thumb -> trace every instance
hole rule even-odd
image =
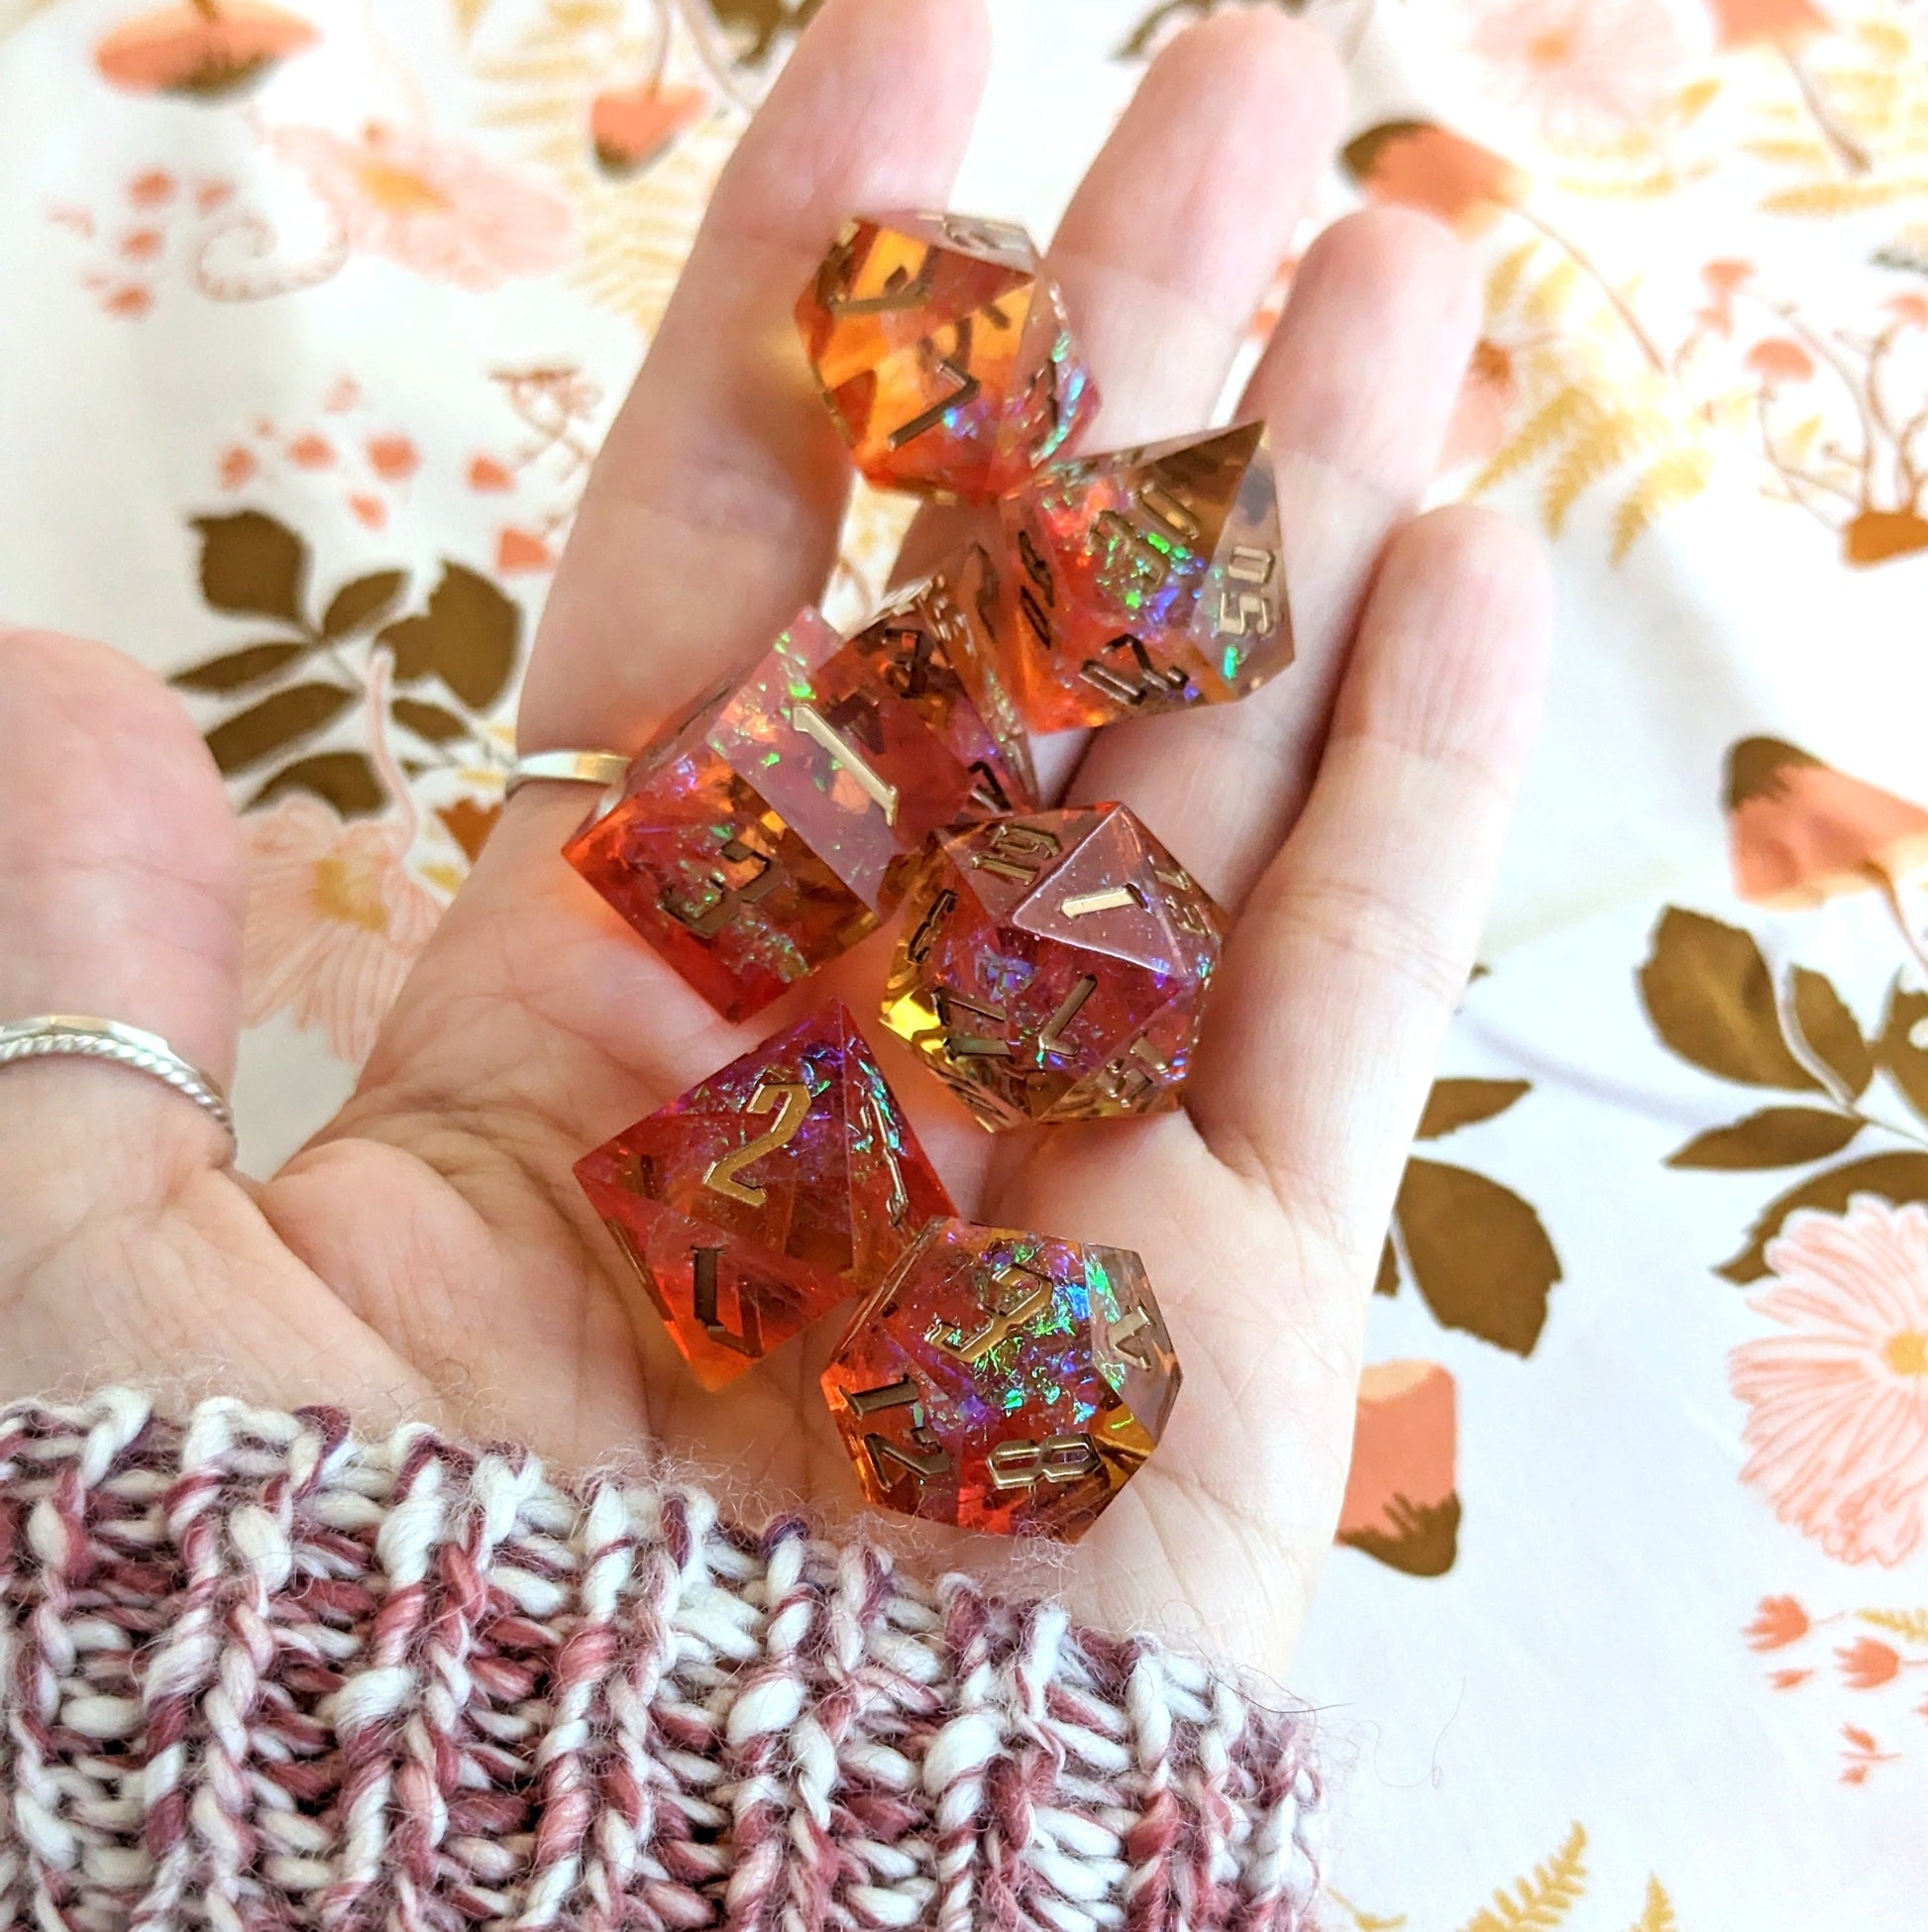
[[[0,1022],[54,1011],[112,1019],[160,1033],[181,1055],[223,1084],[232,1076],[237,1037],[243,881],[237,830],[218,772],[184,710],[156,676],[109,647],[44,632],[0,630]],[[0,1274],[11,1242],[53,1242],[101,1208],[138,1211],[225,1158],[224,1136],[215,1122],[155,1079],[100,1060],[58,1056],[0,1066],[0,1192],[8,1207],[0,1233]]]

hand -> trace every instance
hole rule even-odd
[[[1466,980],[1512,793],[1532,735],[1550,611],[1536,544],[1493,515],[1459,508],[1414,518],[1476,326],[1476,290],[1455,242],[1419,217],[1377,210],[1339,223],[1309,251],[1246,400],[1273,424],[1300,660],[1250,701],[1118,728],[1058,753],[1070,797],[1125,799],[1238,917],[1182,1114],[991,1138],[888,1038],[884,1065],[966,1215],[1138,1249],[1162,1300],[1186,1375],[1163,1448],[1068,1561],[1058,1582],[1081,1613],[1115,1627],[1175,1623],[1252,1663],[1281,1668],[1334,1524],[1347,1457],[1363,1312],[1394,1191],[1444,1029]],[[236,1389],[271,1402],[345,1401],[368,1426],[413,1412],[452,1430],[518,1437],[565,1463],[643,1444],[838,1510],[856,1491],[814,1386],[829,1335],[812,1335],[717,1397],[699,1393],[657,1327],[625,1315],[614,1250],[573,1183],[571,1160],[832,992],[871,1013],[889,941],[881,936],[745,1028],[722,1023],[558,858],[587,795],[543,784],[519,793],[400,997],[350,1104],[268,1182],[226,1171],[210,1124],[156,1083],[100,1063],[43,1061],[0,1072],[0,1397],[111,1377]],[[848,210],[946,202],[986,65],[986,24],[968,0],[830,0],[727,167],[672,307],[602,455],[526,675],[521,745],[632,745],[817,593],[830,566],[848,466],[790,335],[789,303]],[[23,632],[0,644],[0,1015],[95,1011],[155,1029],[224,1080],[235,1065],[243,884],[229,805],[193,726],[155,678],[105,649]],[[1323,40],[1269,7],[1211,18],[1161,54],[1065,215],[1052,258],[1107,402],[1090,449],[1179,433],[1205,423],[1335,137],[1340,84]],[[991,1567],[1011,1556],[979,1539],[943,1557]]]

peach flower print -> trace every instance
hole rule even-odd
[[[275,133],[275,146],[303,174],[334,215],[350,250],[390,260],[426,277],[474,290],[493,289],[514,276],[544,273],[563,265],[573,244],[568,203],[469,149],[374,124],[355,140],[318,128],[286,128]]]
[[[1784,1333],[1739,1344],[1730,1354],[1731,1388],[1752,1410],[1743,1433],[1752,1454],[1741,1475],[1772,1504],[1779,1519],[1813,1537],[1838,1560],[1897,1565],[1921,1548],[1928,1501],[1928,1210],[1916,1203],[1898,1208],[1861,1194],[1843,1216],[1796,1213],[1767,1250],[1772,1284],[1750,1299],[1750,1307],[1776,1322]]]
[[[1553,135],[1607,138],[1652,117],[1693,54],[1676,9],[1663,0],[1461,0],[1464,45],[1482,68],[1488,88],[1534,116]]]
[[[345,823],[324,802],[292,795],[243,821],[250,869],[244,944],[244,1018],[253,1025],[287,1008],[299,1028],[323,1030],[335,1055],[359,1068],[410,967],[436,926],[441,903],[405,869],[413,826],[391,820]]]

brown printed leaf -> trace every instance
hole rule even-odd
[[[373,624],[392,606],[404,584],[404,573],[397,569],[369,574],[353,581],[336,592],[323,617],[322,632],[327,639],[337,640]]]
[[[222,516],[194,519],[193,526],[201,536],[200,585],[205,601],[216,610],[238,614],[276,616],[305,629],[302,601],[309,556],[303,539],[275,519],[258,511],[246,510]]]
[[[1416,1505],[1403,1495],[1393,1497],[1386,1508],[1396,1533],[1367,1530],[1343,1531],[1335,1540],[1406,1574],[1433,1578],[1450,1571],[1457,1555],[1456,1538],[1461,1519],[1461,1505],[1456,1493],[1438,1505]]]
[[[1856,1118],[1813,1108],[1784,1107],[1766,1109],[1739,1122],[1695,1136],[1667,1158],[1666,1165],[1675,1168],[1750,1170],[1796,1165],[1821,1159],[1843,1150],[1865,1124]]]
[[[1483,1175],[1453,1165],[1417,1158],[1409,1162],[1398,1198],[1397,1217],[1405,1253],[1419,1290],[1438,1320],[1447,1328],[1461,1330],[1523,1356],[1532,1352],[1545,1323],[1551,1286],[1562,1277],[1558,1258],[1535,1210],[1517,1194]]]
[[[275,773],[254,796],[249,805],[259,805],[290,791],[305,792],[330,804],[344,818],[375,813],[384,809],[388,800],[369,758],[361,751],[328,752],[300,760]]]
[[[398,696],[392,700],[390,708],[394,720],[416,734],[438,744],[468,736],[470,729],[468,720],[442,706]]]
[[[447,805],[437,807],[436,814],[473,866],[500,816],[502,808],[500,803],[483,805],[470,799],[462,798]]]
[[[1769,969],[1751,934],[1698,913],[1668,907],[1656,927],[1650,956],[1639,975],[1642,997],[1655,1029],[1673,1052],[1706,1071],[1743,1084],[1798,1090],[1816,1090],[1818,1081],[1795,1057],[1781,1034]]]
[[[1866,1089],[1874,1074],[1874,1057],[1855,1019],[1828,978],[1807,968],[1796,968],[1792,976],[1792,1005],[1796,1023],[1809,1049],[1843,1081],[1852,1097],[1859,1097]]]
[[[435,672],[458,698],[474,711],[485,711],[500,698],[513,673],[519,650],[521,623],[520,609],[496,586],[462,565],[448,563],[423,614],[398,621],[379,632],[379,639],[393,650],[395,678],[407,681]]]
[[[1760,1279],[1768,1272],[1765,1249],[1793,1212],[1805,1208],[1833,1214],[1844,1213],[1853,1194],[1870,1193],[1897,1205],[1928,1201],[1928,1153],[1900,1151],[1866,1157],[1814,1176],[1770,1201],[1751,1227],[1749,1245],[1714,1272],[1741,1285]]]
[[[1416,1135],[1426,1141],[1446,1135],[1461,1127],[1499,1116],[1530,1090],[1529,1081],[1454,1078],[1437,1080],[1428,1099]]]
[[[270,641],[249,646],[203,661],[173,674],[168,681],[177,689],[211,693],[233,692],[267,680],[296,661],[312,647],[298,642]]]
[[[1389,1234],[1383,1245],[1374,1285],[1374,1294],[1396,1298],[1400,1283],[1399,1265],[1394,1244]]]
[[[278,692],[206,733],[206,742],[222,773],[231,775],[272,755],[290,743],[325,726],[356,701],[357,694],[332,684],[306,683]]]
[[[1915,1112],[1928,1120],[1928,1049],[1912,1043],[1913,1028],[1928,1019],[1928,995],[1904,990],[1897,981],[1891,994],[1882,1032],[1876,1050],[1880,1061]]]

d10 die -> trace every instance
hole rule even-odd
[[[1002,667],[1001,631],[1008,625],[1010,608],[998,571],[985,547],[974,542],[961,550],[930,577],[900,591],[850,642],[849,648],[884,685],[914,705],[934,735],[978,779],[972,802],[988,813],[1029,808],[1037,804],[1036,781],[1028,743]]]
[[[976,811],[980,779],[933,735],[916,703],[892,688],[812,610],[804,610],[745,680],[659,735],[633,763],[618,802],[581,828],[564,849],[569,862],[726,1018],[754,1014],[794,983],[865,936],[900,900],[927,834]]]
[[[1164,847],[1123,805],[1103,805],[999,818],[956,829],[936,840],[909,900],[884,1001],[884,1019],[992,1128],[1162,1111],[1177,1105],[1227,925],[1222,912]]]
[[[883,1279],[928,1222],[954,1212],[848,1011],[831,1002],[576,1162],[575,1175],[630,1263],[643,1290],[703,1387],[717,1389],[837,1303]]]
[[[1013,635],[1019,701],[1028,722],[1039,730],[1100,723],[1244,697],[1285,667],[1293,658],[1274,472],[1262,424],[1252,423],[1202,436],[1052,464],[1001,504],[1016,599]]]
[[[972,1529],[1077,1539],[1157,1446],[1179,1386],[1180,1369],[1139,1258],[1127,1251],[950,1220],[932,1225],[856,1314],[821,1381],[867,1501],[926,1519]]]
[[[875,483],[942,497],[989,500],[1055,453],[1097,409],[1097,393],[1070,334],[1059,292],[1022,228],[947,214],[901,212],[852,218],[798,300],[796,315],[810,365],[860,470]]]

